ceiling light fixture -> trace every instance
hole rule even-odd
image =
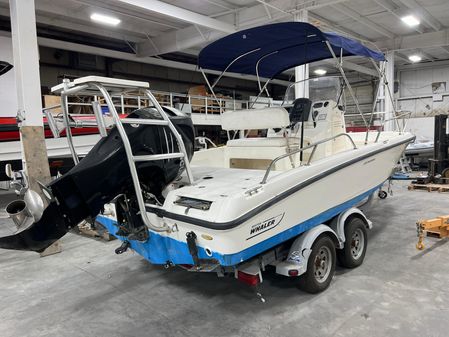
[[[115,26],[117,26],[121,21],[120,19],[113,17],[100,14],[96,13],[93,13],[90,17],[91,20],[97,22],[104,24]]]
[[[422,60],[422,57],[418,55],[410,55],[409,58],[410,61],[414,63],[419,62]]]
[[[325,69],[319,68],[314,70],[314,74],[321,76],[325,75],[328,72]]]
[[[412,15],[408,15],[401,18],[401,20],[409,26],[412,27],[419,25],[420,23],[419,19]]]

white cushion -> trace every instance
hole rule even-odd
[[[271,107],[269,108],[240,110],[224,112],[221,117],[223,130],[258,130],[272,128],[280,128],[287,127],[290,123],[289,116],[287,110],[281,107]]]
[[[228,140],[227,147],[281,147],[287,145],[286,139],[283,137],[268,137],[266,138],[244,138],[240,139]],[[289,137],[288,140],[289,145],[299,145],[299,138]]]

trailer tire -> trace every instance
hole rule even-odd
[[[343,249],[337,251],[337,257],[340,265],[347,268],[355,268],[361,265],[363,262],[366,252],[368,240],[367,237],[367,231],[365,222],[360,218],[355,216],[350,218],[345,226],[345,236],[346,240]]]
[[[378,196],[380,199],[386,199],[388,195],[386,191],[380,190],[379,189]]]
[[[298,285],[300,289],[313,294],[318,293],[327,289],[334,275],[336,262],[336,250],[334,241],[327,235],[323,235],[316,240],[312,246],[312,250],[307,263],[307,269],[306,273],[300,276]]]

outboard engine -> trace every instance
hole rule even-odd
[[[132,235],[134,239],[146,240],[149,232],[137,212],[135,192],[123,143],[117,129],[113,128],[108,135],[100,140],[83,159],[66,174],[43,187],[43,192],[49,198],[48,206],[44,209],[42,201],[36,192],[28,190],[23,200],[15,200],[7,206],[7,210],[16,224],[18,231],[13,235],[0,238],[0,248],[41,252],[64,235],[72,228],[84,220],[92,220],[100,213],[106,203],[116,200],[121,210],[119,216],[127,226],[121,227],[122,235]],[[144,196],[150,202],[161,202],[163,189],[181,175],[185,167],[184,160],[179,158],[135,163]],[[175,152],[179,152],[177,143],[167,126],[123,124],[135,155],[148,155]],[[171,114],[170,119],[182,137],[190,162],[194,149],[194,128],[189,116],[175,116]],[[155,108],[145,108],[134,111],[128,118],[161,119],[160,115]]]

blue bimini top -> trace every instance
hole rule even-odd
[[[326,42],[330,44],[336,56],[362,56],[370,58],[376,61],[386,61],[383,53],[368,48],[357,41],[339,35],[335,33],[325,33],[309,23],[297,22],[286,22],[261,26],[236,32],[212,43],[201,50],[198,59],[198,66],[203,69],[222,71],[253,75],[268,78],[272,78],[278,74],[293,67],[333,57]]]

